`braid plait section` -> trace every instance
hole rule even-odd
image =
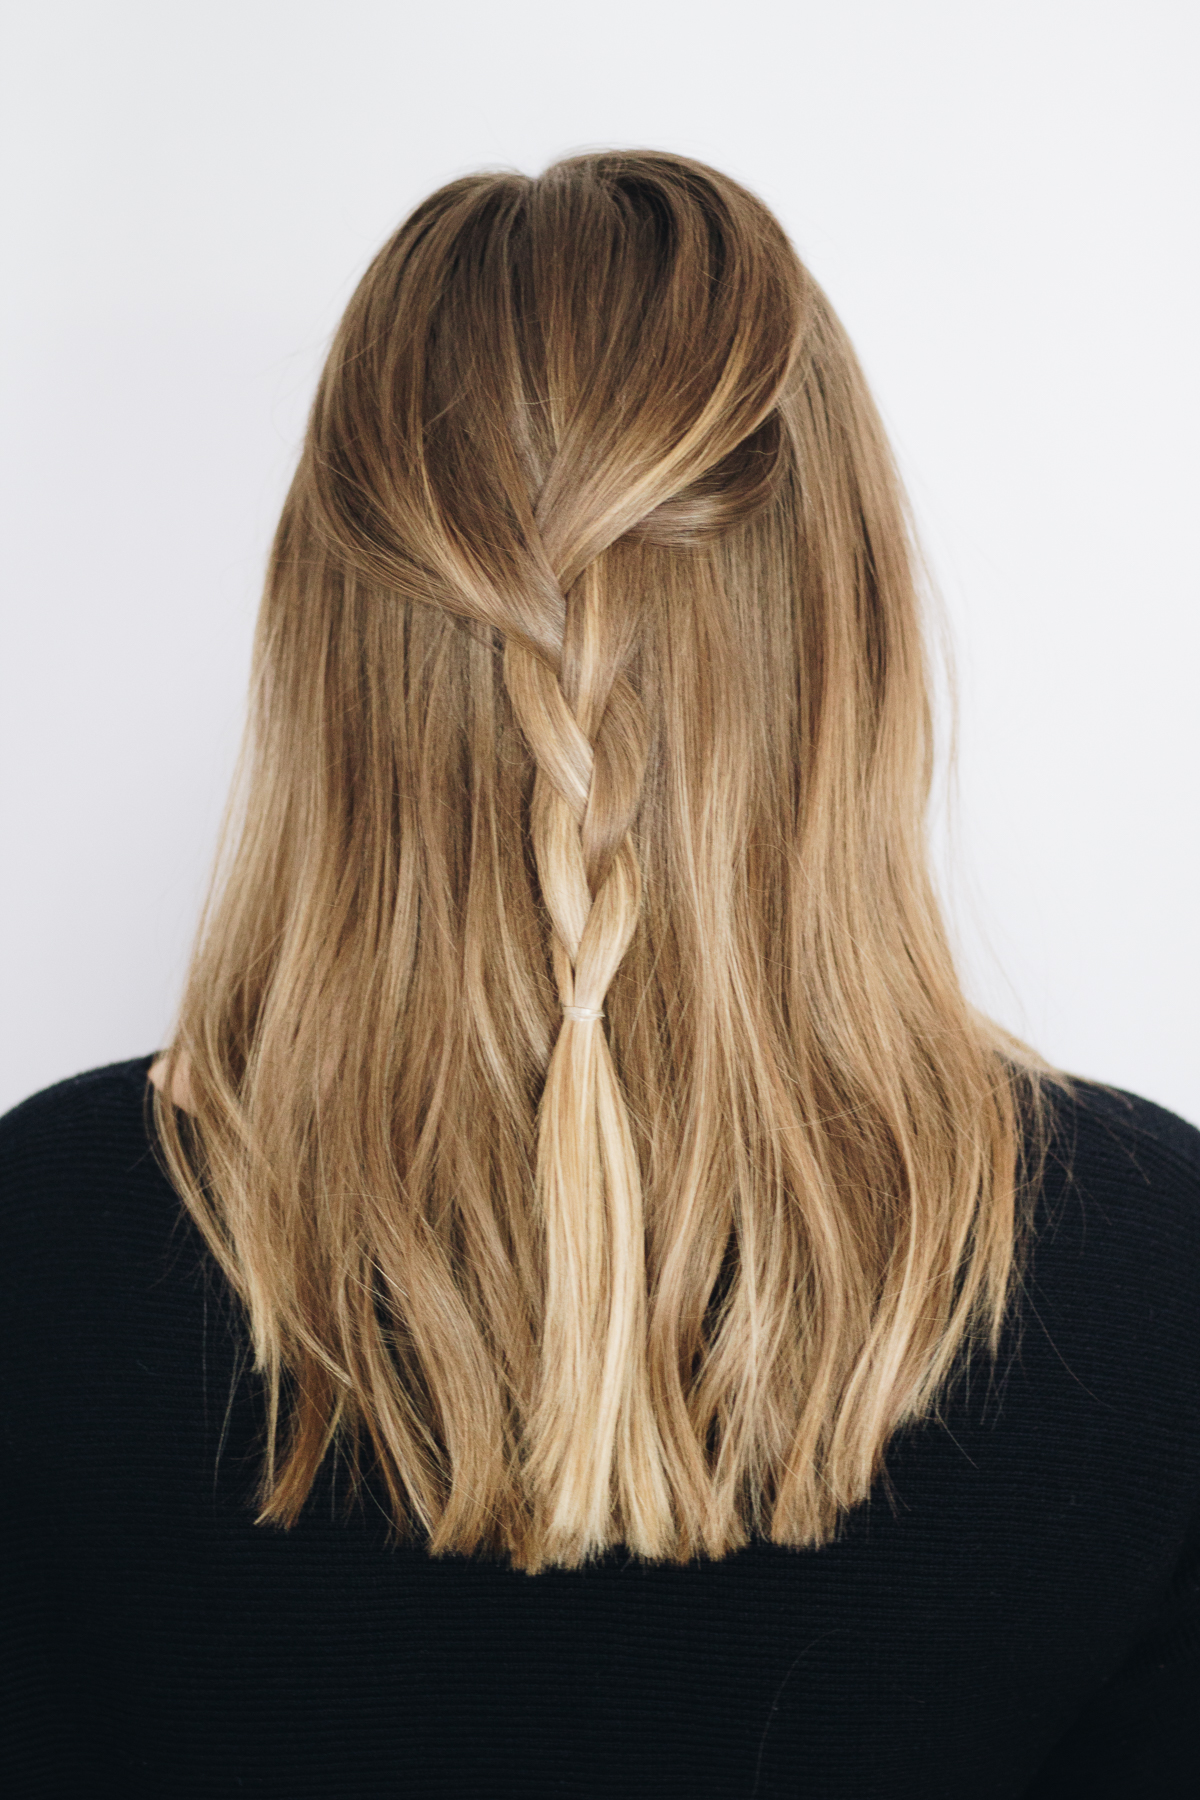
[[[561,596],[562,637],[558,668],[519,631],[505,636],[504,675],[513,710],[537,766],[529,821],[542,895],[553,924],[552,962],[561,1005],[598,1012],[637,929],[643,882],[633,832],[641,800],[650,736],[644,705],[623,672],[638,641],[642,597],[605,578],[607,549],[620,538],[680,545],[712,537],[769,497],[780,457],[778,415],[751,419],[718,390],[671,449],[662,444],[653,465],[621,469],[619,449],[600,473],[569,467],[578,449],[569,432],[548,470],[525,537],[531,552],[530,591]],[[645,1228],[641,1174],[623,1091],[603,1024],[565,1014],[550,1059],[538,1114],[536,1180],[545,1236],[545,1285],[539,1380],[525,1429],[524,1475],[534,1510],[535,1540],[568,1564],[620,1541],[651,1559],[673,1553],[677,1522],[647,1366]]]
[[[621,1088],[602,1022],[565,1015],[550,1061],[540,1106],[536,1177],[546,1234],[545,1299],[538,1388],[526,1429],[526,1475],[541,1535],[573,1557],[623,1535],[653,1556],[665,1553],[671,1508],[645,1368],[644,1220],[638,1162]],[[637,927],[642,882],[632,831],[641,795],[648,741],[644,707],[618,670],[621,624],[605,617],[603,580],[595,562],[577,579],[567,598],[562,680],[515,639],[505,646],[504,673],[513,708],[537,763],[531,810],[531,831],[542,893],[553,923],[552,959],[561,1005],[598,1011]]]

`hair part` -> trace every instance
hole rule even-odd
[[[367,269],[336,334],[275,542],[258,624],[244,753],[168,1059],[166,1088],[186,1057],[190,1118],[154,1093],[154,1122],[170,1177],[243,1305],[269,1408],[259,1521],[295,1522],[333,1443],[380,1484],[397,1533],[423,1535],[432,1553],[487,1551],[528,1570],[577,1565],[619,1543],[648,1560],[726,1555],[752,1537],[819,1546],[873,1486],[896,1430],[929,1414],[976,1346],[996,1355],[1027,1239],[1025,1148],[1036,1141],[1046,1066],[966,1002],[929,875],[924,823],[932,765],[930,704],[911,536],[888,446],[852,350],[826,300],[763,203],[716,170],[661,152],[612,152],[563,160],[537,178],[490,172],[451,182],[417,208]]]

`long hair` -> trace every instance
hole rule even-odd
[[[166,1093],[187,1068],[188,1115],[153,1095],[163,1163],[243,1306],[268,1405],[258,1520],[292,1524],[331,1452],[377,1481],[397,1530],[438,1553],[499,1553],[524,1570],[577,1565],[619,1543],[647,1560],[723,1556],[758,1534],[785,1545],[821,1545],[872,1487],[893,1434],[929,1414],[977,1346],[996,1355],[1028,1238],[1023,1153],[1048,1066],[969,1006],[958,980],[928,868],[924,821],[932,767],[929,680],[911,530],[885,438],[849,341],[776,220],[751,192],[699,162],[656,152],[607,152],[564,159],[536,178],[488,171],[451,182],[418,206],[366,270],[334,338],[274,545],[257,629],[243,757],[166,1064]]]

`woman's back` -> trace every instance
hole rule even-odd
[[[21,1794],[304,1795],[944,1795],[1189,1793],[1196,1773],[1194,1531],[1200,1482],[1200,1134],[1147,1104],[1074,1083],[977,1011],[962,988],[928,858],[934,724],[918,557],[885,432],[846,334],[771,211],[727,175],[664,151],[608,151],[454,180],[421,203],[370,263],[333,340],[270,558],[254,646],[244,755],[168,1049],[35,1095],[3,1122],[5,1406],[8,1411],[11,1743]]]
[[[237,1304],[158,1165],[145,1128],[148,1056],[83,1075],[29,1099],[0,1122],[7,1558],[16,1590],[4,1612],[9,1790],[26,1798],[61,1794],[309,1796],[663,1796],[1029,1797],[1182,1800],[1200,1786],[1200,1132],[1148,1102],[1084,1084],[1054,1100],[1054,1134],[1037,1208],[1032,1262],[991,1383],[982,1368],[927,1422],[893,1440],[882,1485],[823,1549],[798,1551],[759,1541],[721,1561],[649,1565],[619,1550],[581,1569],[518,1570],[387,1543],[388,1518],[371,1495],[347,1516],[332,1463],[291,1531],[253,1523],[263,1412]]]

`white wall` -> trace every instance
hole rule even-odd
[[[961,837],[968,978],[983,1002],[1067,1067],[1133,1088],[1200,1122],[1200,955],[1197,951],[1197,350],[1196,144],[1197,10],[1184,0],[847,0],[575,6],[543,0],[417,6],[358,0],[10,0],[6,50],[3,500],[3,1058],[0,1109],[66,1074],[159,1047],[175,1000],[233,757],[260,573],[325,341],[367,258],[413,203],[453,174],[496,162],[532,171],[571,148],[653,145],[703,157],[751,185],[775,208],[851,330],[892,430],[955,628],[962,690]]]

